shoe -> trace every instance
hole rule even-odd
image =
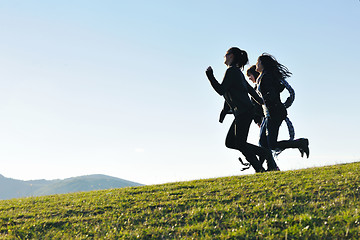
[[[243,161],[240,156],[239,159],[240,162],[243,166],[244,167],[240,170],[243,171],[249,169],[251,167],[250,163],[243,162]]]
[[[300,148],[299,146],[298,148],[300,152],[302,157],[303,157],[305,152],[306,155],[308,159],[309,157],[309,143],[308,139],[304,138],[302,138],[298,139],[298,140],[300,144]]]

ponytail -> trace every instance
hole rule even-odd
[[[230,53],[234,55],[234,62],[239,68],[243,69],[246,64],[248,64],[248,57],[247,52],[236,47],[233,47],[228,50],[228,53]]]

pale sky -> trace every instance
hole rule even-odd
[[[221,81],[226,69],[222,59],[228,48],[236,46],[247,51],[251,63],[244,70],[256,63],[256,58],[264,52],[272,54],[294,74],[288,80],[296,92],[295,102],[288,111],[295,128],[296,137],[308,137],[310,142],[310,159],[301,158],[298,150],[287,150],[281,154],[277,162],[281,171],[359,161],[360,157],[359,137],[360,131],[359,89],[360,37],[360,0],[252,1],[115,1],[65,0],[61,1],[21,0],[0,0],[0,173],[6,177],[25,180],[36,179],[60,179],[90,174],[104,174],[144,184],[152,184],[255,173],[251,170],[240,172],[241,167],[237,159],[241,155],[238,151],[227,149],[224,144],[226,135],[233,119],[229,114],[222,125],[218,121],[224,98],[215,93],[205,75],[206,68],[211,65],[218,80]],[[260,129],[253,123],[248,140],[256,145]],[[281,129],[279,140],[288,138],[285,123]]]

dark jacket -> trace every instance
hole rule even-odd
[[[254,122],[257,124],[261,124],[264,117],[264,115],[262,105],[257,102],[252,98],[251,99],[252,104],[253,102],[254,108]],[[254,90],[257,90],[257,86],[256,87],[255,85]]]
[[[271,118],[285,119],[287,115],[287,111],[284,105],[281,101],[280,96],[280,92],[284,89],[283,85],[281,85],[280,81],[272,74],[265,72],[264,71],[257,81],[258,83],[258,91],[260,91],[266,107],[268,108],[269,112]]]
[[[258,102],[262,103],[262,99],[258,96],[256,92],[245,79],[244,75],[239,68],[234,66],[230,66],[227,70],[221,84],[220,85],[212,74],[207,73],[208,78],[212,86],[217,93],[225,98],[224,108],[221,115],[228,113],[229,108],[235,116],[237,116],[244,113],[249,112],[253,109],[253,105],[248,95],[251,94]],[[220,117],[220,122],[222,122],[223,117]]]

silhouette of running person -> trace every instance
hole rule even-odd
[[[293,88],[291,86],[285,79],[281,79],[280,82],[288,92],[290,94],[289,95],[284,103],[283,103],[286,109],[290,107],[293,103],[295,99],[295,92]],[[254,121],[260,128],[264,117],[263,110],[262,106],[252,99],[255,108]],[[255,84],[254,88],[256,91],[257,87],[257,82],[256,84],[257,79],[260,75],[260,73],[256,71],[256,65],[252,65],[247,71],[246,73],[250,81]],[[294,140],[295,136],[295,130],[293,125],[289,117],[286,117],[285,120],[288,130],[290,140]],[[275,156],[277,156],[283,151],[278,149],[279,150],[275,151]],[[305,152],[301,152],[302,157],[304,153]]]
[[[280,99],[280,92],[286,87],[282,84],[282,80],[284,80],[292,74],[286,67],[278,62],[273,56],[263,53],[258,59],[256,66],[256,71],[260,73],[260,75],[257,79],[257,91],[264,101],[263,107],[264,113],[264,119],[261,125],[259,145],[275,151],[282,151],[288,148],[298,148],[303,157],[304,152],[308,158],[309,156],[309,139],[303,138],[292,140],[277,141],[280,126],[287,116],[287,111],[285,106]]]
[[[224,57],[225,61],[224,63],[228,66],[225,75],[221,84],[215,79],[211,66],[206,69],[206,74],[214,90],[220,95],[224,97],[225,101],[224,107],[221,112],[219,121],[222,123],[227,113],[231,112],[235,118],[228,132],[225,143],[227,148],[239,150],[244,155],[246,159],[257,172],[261,172],[265,171],[261,163],[266,158],[268,165],[268,170],[279,170],[273,158],[270,150],[262,147],[256,146],[247,142],[249,128],[253,118],[253,105],[251,102],[248,94],[261,103],[263,102],[256,92],[249,84],[246,80],[241,70],[248,62],[248,57],[246,52],[236,47],[231,47],[226,53]],[[256,157],[259,156],[260,160]]]

